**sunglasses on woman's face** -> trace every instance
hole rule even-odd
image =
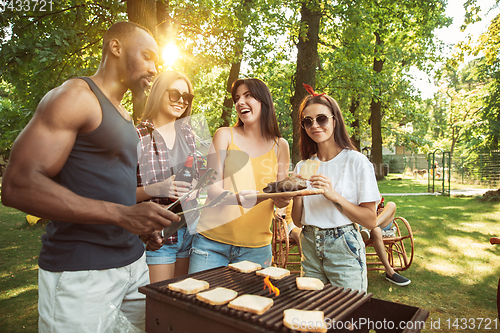
[[[171,102],[179,102],[182,96],[183,104],[188,105],[190,105],[194,97],[194,95],[189,93],[185,93],[181,94],[178,90],[173,89],[171,90],[166,90],[169,94],[169,98]]]
[[[318,115],[315,119],[311,117],[304,117],[301,121],[301,125],[304,129],[308,129],[312,127],[315,120],[320,127],[325,127],[327,126],[329,122],[329,118],[333,118],[334,116],[333,115],[329,116],[328,116],[321,114],[322,115]]]

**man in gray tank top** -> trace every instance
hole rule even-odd
[[[49,92],[41,101],[32,119],[14,143],[2,183],[2,204],[51,220],[42,239],[42,247],[39,258],[39,332],[94,332],[108,320],[113,309],[119,308],[135,326],[144,329],[145,309],[145,296],[138,292],[138,287],[150,283],[142,244],[137,235],[149,235],[180,220],[178,216],[151,202],[136,203],[137,134],[130,116],[121,104],[122,97],[129,88],[135,93],[143,93],[156,74],[155,63],[158,59],[158,46],[150,33],[140,26],[129,22],[120,22],[113,25],[104,36],[103,53],[99,69],[92,77],[71,79]]]

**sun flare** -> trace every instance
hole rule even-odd
[[[169,43],[163,48],[162,53],[162,58],[164,62],[164,65],[171,66],[175,63],[178,58],[180,54],[180,52],[177,46],[173,43]]]

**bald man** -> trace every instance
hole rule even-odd
[[[113,308],[121,309],[132,324],[144,330],[145,308],[145,296],[138,292],[138,287],[148,284],[149,280],[143,245],[137,235],[148,235],[180,220],[177,216],[152,202],[136,203],[137,134],[130,116],[121,103],[123,96],[128,89],[135,93],[143,93],[149,86],[156,74],[155,62],[158,58],[158,47],[152,35],[141,26],[128,22],[119,22],[110,27],[104,37],[102,60],[94,76],[71,79],[47,93],[38,106],[32,119],[14,143],[2,182],[2,203],[37,216],[50,219],[42,239],[42,246],[39,258],[39,332],[96,332],[98,326],[108,318]]]

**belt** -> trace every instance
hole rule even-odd
[[[303,227],[304,231],[311,232],[325,232],[325,235],[329,236],[330,235],[334,235],[332,236],[338,237],[343,234],[352,230],[356,230],[356,227],[352,224],[342,226],[333,228],[325,228],[325,229],[310,225],[306,225]]]

